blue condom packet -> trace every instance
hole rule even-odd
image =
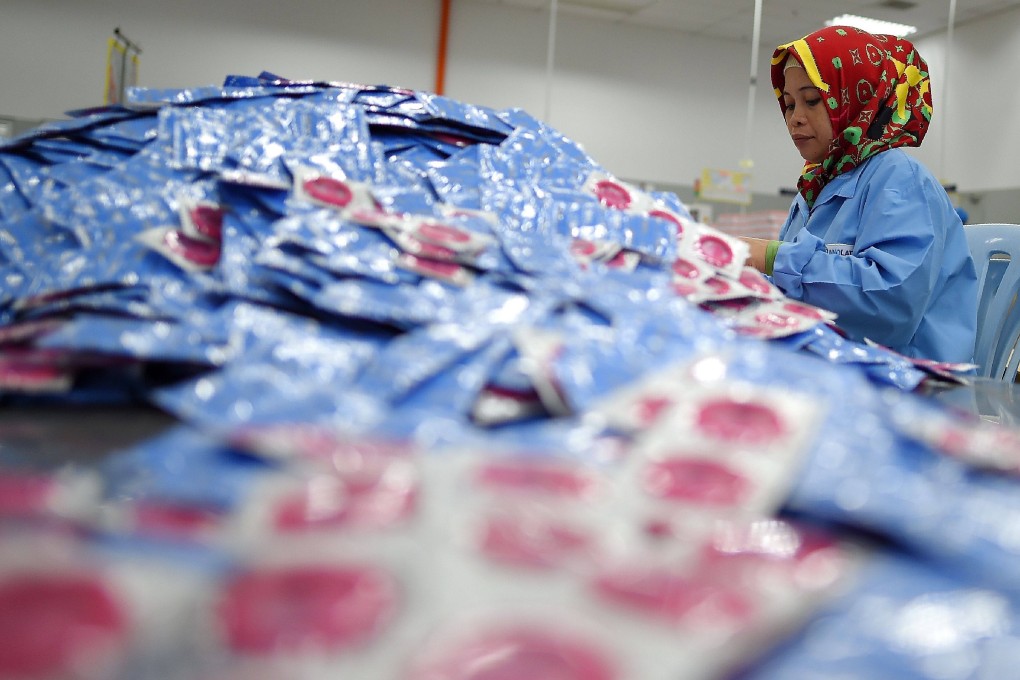
[[[32,145],[37,140],[54,137],[70,137],[83,134],[93,128],[136,117],[137,113],[118,107],[112,107],[107,109],[93,110],[65,119],[46,122],[27,131],[20,135],[0,143],[0,151]]]
[[[546,139],[532,130],[520,127],[497,146],[479,146],[479,166],[476,171],[481,171],[482,177],[502,186],[518,188],[540,186],[547,180],[563,176],[562,167],[557,165],[558,150]]]
[[[394,264],[398,248],[380,231],[345,220],[332,210],[316,210],[299,215],[294,215],[275,221],[272,226],[272,233],[265,242],[261,253],[256,256],[256,261],[263,263],[268,251],[288,251],[299,257],[304,257],[319,270],[333,274],[333,278],[345,276],[359,276],[376,279],[393,284],[417,279],[404,276]]]
[[[194,317],[184,322],[115,317],[79,313],[35,343],[36,347],[101,353],[108,356],[122,356],[157,362],[220,365],[229,359],[232,353],[227,332],[214,316],[203,319]]]
[[[77,162],[51,166],[48,170],[47,176],[58,184],[68,187],[90,180],[100,174],[116,168],[128,159],[125,155],[103,151],[93,153]]]
[[[351,271],[338,274],[325,258],[300,248],[284,245],[278,247],[274,245],[267,245],[256,255],[254,263],[265,279],[283,286],[307,302],[314,304],[323,289],[343,279],[359,276],[357,272]],[[390,277],[382,273],[368,277],[392,285],[403,282],[415,285],[419,279],[416,275],[396,269],[392,264],[392,259],[387,259]]]
[[[52,270],[50,263],[66,251],[79,248],[80,243],[73,233],[46,220],[36,210],[26,210],[6,220],[0,227],[0,262],[16,266],[27,275],[48,277],[61,274]],[[35,286],[36,282],[34,278],[30,281]]]
[[[606,319],[605,324],[589,323],[569,333],[570,340],[552,363],[552,370],[569,403],[577,411],[586,410],[607,393],[627,383],[675,362],[688,360],[695,355],[721,351],[737,342],[732,333],[710,315],[661,289],[650,287],[643,291],[609,275],[585,287],[586,295],[580,302]]]
[[[371,432],[382,437],[407,439],[426,449],[440,451],[469,446],[493,446],[494,442],[484,434],[472,420],[472,410],[476,397],[511,347],[509,336],[497,334],[476,347],[459,354],[454,362],[402,395],[395,395],[393,402],[387,402],[383,417],[372,427]]]
[[[14,180],[14,176],[4,161],[5,154],[0,153],[0,217],[5,221],[15,218],[31,208],[31,204],[18,188],[17,184]]]
[[[250,425],[301,423],[335,424],[351,431],[364,431],[372,427],[384,417],[386,406],[374,396],[359,391],[346,378],[340,379],[333,368],[345,360],[353,371],[358,363],[369,360],[366,352],[342,343],[326,344],[312,341],[314,355],[319,353],[320,347],[334,356],[320,367],[315,356],[305,357],[301,363],[277,360],[270,351],[238,358],[211,374],[150,391],[148,397],[151,402],[180,419],[201,428],[220,431]],[[362,337],[360,345],[369,344]]]
[[[29,319],[76,314],[81,312],[116,315],[131,319],[145,319],[166,318],[166,312],[151,296],[152,289],[147,283],[133,286],[113,286],[63,290],[57,293],[33,298],[21,295],[15,307],[22,318]]]
[[[906,358],[882,348],[852,341],[842,336],[832,328],[824,324],[819,324],[810,332],[805,334],[804,350],[821,356],[832,363],[843,364],[857,364],[875,382],[882,385],[890,385],[906,391],[911,391],[919,386],[926,374],[916,367]]]
[[[296,101],[291,104],[297,118],[307,121],[303,124],[311,128],[310,133],[299,136],[294,144],[285,150],[285,160],[312,168],[324,173],[356,181],[371,182],[377,178],[379,160],[375,155],[365,115],[359,107],[336,102],[309,99]],[[231,157],[239,159],[242,164],[246,153],[251,153],[251,147],[242,144],[239,152],[232,152]]]
[[[249,100],[277,96],[283,93],[293,96],[318,92],[323,87],[315,85],[304,85],[288,87],[260,86],[225,87],[209,86],[183,89],[179,88],[156,88],[130,87],[126,89],[124,106],[131,111],[144,111],[171,106],[189,106],[224,101]]]
[[[14,188],[29,207],[35,206],[40,200],[47,169],[46,164],[22,152],[10,152],[0,154],[0,165],[4,166]]]
[[[203,185],[196,171],[183,171],[168,167],[161,148],[153,144],[116,168],[68,188],[55,197],[47,206],[45,215],[48,220],[71,231],[82,245],[87,248],[112,247],[133,238],[148,228],[166,225],[179,225],[180,220],[177,211],[177,197],[184,191],[199,191]]]
[[[446,126],[452,126],[496,139],[503,137],[512,132],[513,128],[503,121],[495,110],[486,107],[469,104],[428,92],[419,91],[414,93],[414,97],[389,107],[388,110],[410,116],[421,123],[426,124],[436,121]]]
[[[1011,678],[1020,662],[1020,603],[1017,599],[958,577],[910,555],[897,552],[873,552],[864,561],[850,586],[837,599],[823,604],[799,632],[764,655],[737,676],[742,680],[781,680],[789,678],[889,678],[927,680],[950,678]]]
[[[535,389],[526,364],[525,358],[512,347],[503,357],[497,361],[489,378],[488,384],[498,389],[519,394],[529,394]]]
[[[126,151],[139,150],[147,144],[155,140],[158,134],[158,120],[155,115],[143,114],[121,119],[87,130],[87,138],[90,142],[115,147]]]
[[[878,390],[865,374],[818,362],[815,381],[819,387],[829,384],[827,395],[839,394],[839,408],[832,408],[823,429],[825,435],[807,457],[804,468],[788,499],[789,510],[873,532],[967,578],[1020,594],[1020,570],[1015,569],[1016,547],[1010,528],[1020,521],[1020,496],[1016,477],[983,471],[937,451],[903,431],[893,420],[894,414],[903,413],[918,396],[888,387]],[[783,372],[792,370],[796,362],[786,362]],[[812,389],[804,379],[804,390]]]
[[[609,241],[641,254],[644,259],[656,262],[671,261],[676,258],[677,250],[675,230],[670,222],[647,215],[628,212],[604,206],[592,200],[586,200],[579,196],[580,200],[563,204],[560,228],[567,236],[593,241]]]
[[[351,418],[369,420],[377,416],[374,401],[350,393],[356,376],[372,361],[390,334],[376,329],[348,326],[334,322],[330,323],[245,303],[234,303],[224,309],[224,322],[230,326],[230,344],[236,353],[223,368],[193,380],[154,390],[149,396],[155,403],[185,421],[207,427],[222,428],[248,423],[279,422],[289,419],[321,421],[346,404],[352,409]]]
[[[422,384],[454,366],[465,357],[474,354],[498,336],[507,337],[513,327],[540,316],[551,301],[530,298],[518,290],[482,280],[449,298],[431,323],[413,329],[391,341],[380,351],[376,361],[358,378],[358,386],[363,391],[394,403],[403,399]],[[496,356],[490,361],[495,366]]]
[[[375,110],[388,111],[394,109],[403,103],[413,101],[415,97],[414,93],[410,91],[396,88],[373,88],[371,89],[358,89],[353,95],[351,101],[364,107],[368,110]]]
[[[518,273],[540,278],[544,281],[559,281],[565,284],[576,280],[581,270],[570,253],[569,240],[558,231],[559,206],[546,195],[536,191],[514,192],[485,187],[480,194],[481,202],[480,208],[495,215],[498,226],[495,234],[504,253]]]
[[[226,158],[229,141],[229,123],[239,115],[234,112],[223,108],[203,107],[193,107],[183,108],[167,107],[158,112],[158,136],[169,144],[172,151],[171,161],[177,168],[207,171],[217,170],[226,166]]]
[[[271,235],[273,223],[279,215],[267,209],[264,198],[268,194],[282,194],[277,190],[263,190],[235,184],[220,182],[218,188],[222,202],[230,208],[223,215],[220,257],[215,272],[224,293],[238,299],[262,302],[274,306],[288,306],[286,296],[273,288],[261,273],[262,268],[255,264],[255,259],[264,246],[265,240]],[[281,205],[285,199],[280,198]]]
[[[479,168],[482,162],[482,150],[478,147],[470,147],[441,162],[432,163],[427,166],[427,178],[434,193],[446,204],[463,208],[478,209],[481,205],[481,190],[482,178],[479,172]]]
[[[600,169],[598,165],[577,142],[566,137],[559,132],[520,108],[511,108],[500,111],[497,116],[514,129],[527,129],[536,131],[556,149],[554,156],[555,160],[550,166],[551,172],[560,169],[558,176],[567,176],[562,170],[572,167],[576,173],[577,182],[575,186],[580,186],[583,178],[593,171]]]
[[[650,191],[649,195],[654,202],[659,205],[688,220],[695,221],[686,205],[680,199],[675,193],[660,191]]]
[[[168,140],[173,150],[172,162],[175,167],[219,172],[240,169],[289,182],[287,163],[301,163],[331,174],[363,181],[371,180],[376,175],[376,160],[370,144],[367,124],[363,113],[358,107],[330,101],[276,97],[267,102],[260,100],[258,105],[243,101],[244,106],[169,108],[159,111],[160,136]]]
[[[46,165],[56,165],[80,160],[92,154],[94,150],[93,147],[78,140],[62,138],[42,138],[33,142],[32,146],[20,152]]]
[[[437,318],[457,293],[455,288],[431,279],[418,277],[418,283],[395,285],[372,279],[362,278],[351,278],[339,279],[328,284],[308,296],[308,301],[316,307],[320,314],[328,317],[367,321],[398,329],[411,329],[431,322]]]
[[[229,447],[217,435],[201,431],[185,425],[180,425],[130,448],[112,454],[101,463],[100,472],[104,487],[104,496],[110,501],[160,501],[214,508],[226,511],[236,508],[251,494],[255,485],[276,469],[272,464]]]

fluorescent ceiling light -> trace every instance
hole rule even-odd
[[[916,32],[917,28],[913,26],[854,15],[845,14],[824,22],[827,26],[844,25],[860,28],[873,34],[890,34],[899,37],[903,37]]]

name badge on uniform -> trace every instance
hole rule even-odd
[[[851,244],[833,243],[835,244],[826,244],[826,252],[830,254],[836,254],[844,256],[848,256],[852,254],[853,250],[853,245]]]

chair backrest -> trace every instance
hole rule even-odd
[[[1020,307],[1017,303],[1017,294],[1020,289],[1020,224],[973,224],[964,227],[968,243],[977,271],[979,296],[978,303],[978,322],[975,355],[978,375],[1011,382],[1015,381],[1020,360]]]

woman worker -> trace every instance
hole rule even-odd
[[[855,340],[869,339],[910,357],[953,362],[971,362],[976,332],[977,278],[960,219],[943,187],[921,163],[898,147],[919,145],[928,128],[932,110],[927,66],[909,41],[886,35],[874,35],[853,27],[831,26],[775,49],[770,73],[792,140],[805,161],[795,200],[777,241],[746,238],[751,252],[748,263],[767,274],[787,296],[837,313],[836,324]]]

